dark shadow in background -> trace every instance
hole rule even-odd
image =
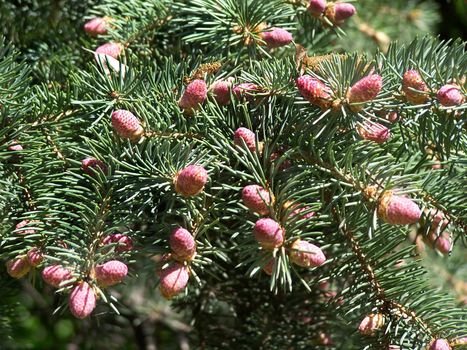
[[[440,7],[440,12],[442,17],[442,21],[439,26],[438,31],[442,39],[458,38],[467,39],[467,0],[436,0]]]

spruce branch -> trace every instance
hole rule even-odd
[[[2,255],[11,276],[32,278],[38,288],[48,283],[56,287],[55,305],[60,318],[67,318],[66,306],[78,319],[73,326],[85,325],[72,340],[79,347],[120,346],[134,332],[141,337],[140,346],[185,346],[248,349],[320,348],[375,349],[383,348],[426,349],[433,340],[444,338],[454,349],[465,334],[465,312],[459,305],[466,226],[464,189],[466,140],[465,43],[459,40],[445,42],[432,37],[412,38],[416,32],[432,30],[438,16],[433,1],[371,0],[318,2],[281,0],[101,0],[89,0],[72,9],[62,5],[46,12],[28,8],[11,29],[6,29],[22,50],[21,56],[0,48],[0,225]],[[48,275],[55,265],[62,265],[65,277],[58,283]],[[20,263],[33,261],[38,251],[44,260],[27,272]],[[0,7],[8,25],[19,7]],[[168,345],[157,327],[180,334]],[[110,50],[95,56],[94,48],[103,42]],[[424,241],[434,253],[415,254]],[[338,17],[338,6],[347,14],[355,15],[345,22]],[[47,29],[60,23],[60,33],[53,37]],[[22,219],[31,221],[25,227],[12,227]],[[23,23],[22,18],[35,18],[37,23]],[[87,305],[83,313],[75,307],[82,302]],[[375,321],[372,329],[365,326],[366,319]],[[431,283],[440,275],[447,277],[439,283]],[[399,40],[386,49],[389,38]],[[83,290],[92,298],[84,301]],[[14,37],[23,30],[28,36]],[[47,307],[48,299],[37,301]],[[373,44],[383,46],[376,53]]]

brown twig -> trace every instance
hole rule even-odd
[[[433,333],[429,325],[412,310],[408,308],[396,301],[389,299],[385,294],[385,292],[378,280],[375,274],[369,258],[365,255],[358,242],[358,241],[345,224],[341,229],[345,237],[349,240],[352,252],[354,253],[358,260],[360,265],[367,276],[369,282],[375,291],[377,300],[381,302],[380,310],[384,313],[390,312],[395,314],[396,316],[404,318],[409,318],[412,322],[417,324],[431,336]],[[340,224],[339,215],[334,207],[332,210],[335,220]]]
[[[354,20],[356,24],[359,31],[365,35],[371,38],[379,47],[384,53],[388,50],[391,39],[385,32],[379,31],[373,28],[369,23],[365,22],[357,15],[355,15]]]

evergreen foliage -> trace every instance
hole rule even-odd
[[[161,348],[240,349],[414,349],[427,349],[434,339],[447,339],[454,350],[466,345],[460,339],[467,336],[465,248],[467,242],[466,171],[467,54],[462,39],[443,41],[424,32],[432,31],[439,19],[436,5],[430,1],[352,1],[358,13],[341,23],[328,12],[313,18],[304,0],[115,0],[58,2],[29,0],[21,4],[0,3],[4,40],[0,42],[0,236],[0,257],[7,265],[37,248],[44,260],[23,277],[22,289],[43,297],[37,312],[47,326],[72,317],[68,310],[78,287],[88,282],[97,297],[97,308],[84,320],[74,320],[69,342],[82,349]],[[1,312],[0,335],[16,336],[10,331],[20,317],[10,278],[3,270],[0,279]],[[195,196],[182,195],[180,173],[192,164],[206,168],[209,180]],[[112,260],[124,261],[130,271],[121,284],[110,287],[98,280],[97,266]],[[170,233],[179,226],[188,230],[196,241],[196,254],[181,259],[175,255]],[[285,233],[274,249],[267,246],[254,228],[262,217],[274,220]],[[166,302],[165,276],[173,266],[190,279]],[[257,193],[265,213],[253,210],[241,195],[243,187],[254,184],[263,187],[268,198]],[[54,289],[44,281],[43,268],[59,264],[71,272]],[[114,111],[129,110],[138,120],[125,119],[119,127],[141,126],[126,139],[117,130]],[[290,31],[294,41],[276,49],[266,34],[277,27]],[[105,17],[106,33],[93,38],[83,30],[84,22],[95,17]],[[201,79],[207,85],[207,95],[199,105],[192,96],[190,86]],[[119,43],[120,55],[96,55],[95,49],[106,42]],[[365,335],[358,326],[371,313],[384,320]],[[441,87],[451,83],[453,92],[461,100],[448,106],[440,96]],[[408,70],[416,70],[421,78],[417,89],[403,85]],[[218,82],[226,82],[228,101],[221,102],[213,89]],[[253,131],[254,140],[233,137],[240,126]],[[296,247],[305,241],[316,246],[310,255]],[[88,169],[81,160],[91,157],[103,163]],[[131,250],[115,237],[119,233],[134,242]],[[190,187],[203,176],[187,172]],[[309,262],[322,251],[326,258],[324,263]],[[317,85],[299,85],[304,74]],[[409,208],[419,216],[406,225]],[[193,105],[180,108],[182,96]],[[20,348],[13,338],[5,347]],[[409,100],[412,93],[420,102]]]

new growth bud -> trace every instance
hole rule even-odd
[[[426,93],[429,91],[427,86],[421,77],[417,70],[410,70],[403,74],[402,89],[404,93],[408,102],[415,105],[422,104],[429,100],[429,95]]]
[[[279,28],[273,27],[268,30],[261,33],[260,35],[261,37],[269,48],[276,48],[287,45],[292,42],[293,38],[291,34],[286,30]]]
[[[176,174],[174,179],[175,191],[179,194],[186,197],[193,196],[198,194],[203,191],[204,187],[207,182],[208,178],[208,174],[206,170],[201,166],[197,165],[190,165],[185,168]]]
[[[142,135],[144,131],[140,124],[139,120],[132,112],[125,110],[121,109],[113,112],[111,116],[112,127],[115,131],[121,138],[128,139],[135,141],[139,139]]]
[[[202,104],[203,104],[207,97],[207,86],[204,80],[197,79],[193,81],[186,87],[185,91],[179,101],[179,107],[184,110],[187,114],[192,115],[196,111],[200,109]]]
[[[394,195],[392,191],[385,191],[381,197],[378,206],[378,217],[388,224],[401,225],[413,224],[419,221],[421,215],[421,211],[417,204],[407,197],[396,195]]]
[[[272,250],[282,245],[284,241],[285,232],[283,228],[274,220],[270,218],[262,218],[257,221],[254,226],[253,231],[254,236],[262,248],[268,250]]]
[[[173,252],[172,257],[178,260],[184,261],[188,260],[192,260],[196,253],[196,243],[194,238],[192,234],[187,230],[181,227],[179,227],[172,231],[169,240],[169,244],[172,251]]]
[[[328,109],[331,105],[331,95],[332,91],[320,80],[308,75],[302,75],[296,79],[296,85],[301,95],[312,104],[317,106],[323,109]]]
[[[180,293],[185,289],[189,279],[189,273],[187,268],[183,264],[177,263],[172,263],[167,267],[161,270],[159,275],[160,277],[160,286],[159,286],[161,294],[167,299],[170,299]]]
[[[94,309],[96,305],[96,296],[94,291],[92,287],[86,282],[79,282],[74,288],[70,294],[69,299],[69,308],[71,313],[77,318],[82,319],[90,315]]]
[[[320,248],[306,241],[298,239],[292,244],[289,255],[292,262],[299,266],[304,267],[316,267],[322,265],[326,261],[326,257]]]
[[[381,90],[382,86],[382,77],[377,74],[372,74],[363,78],[355,83],[350,89],[347,96],[351,109],[355,112],[361,111],[363,108],[363,104],[371,101],[375,99]]]

